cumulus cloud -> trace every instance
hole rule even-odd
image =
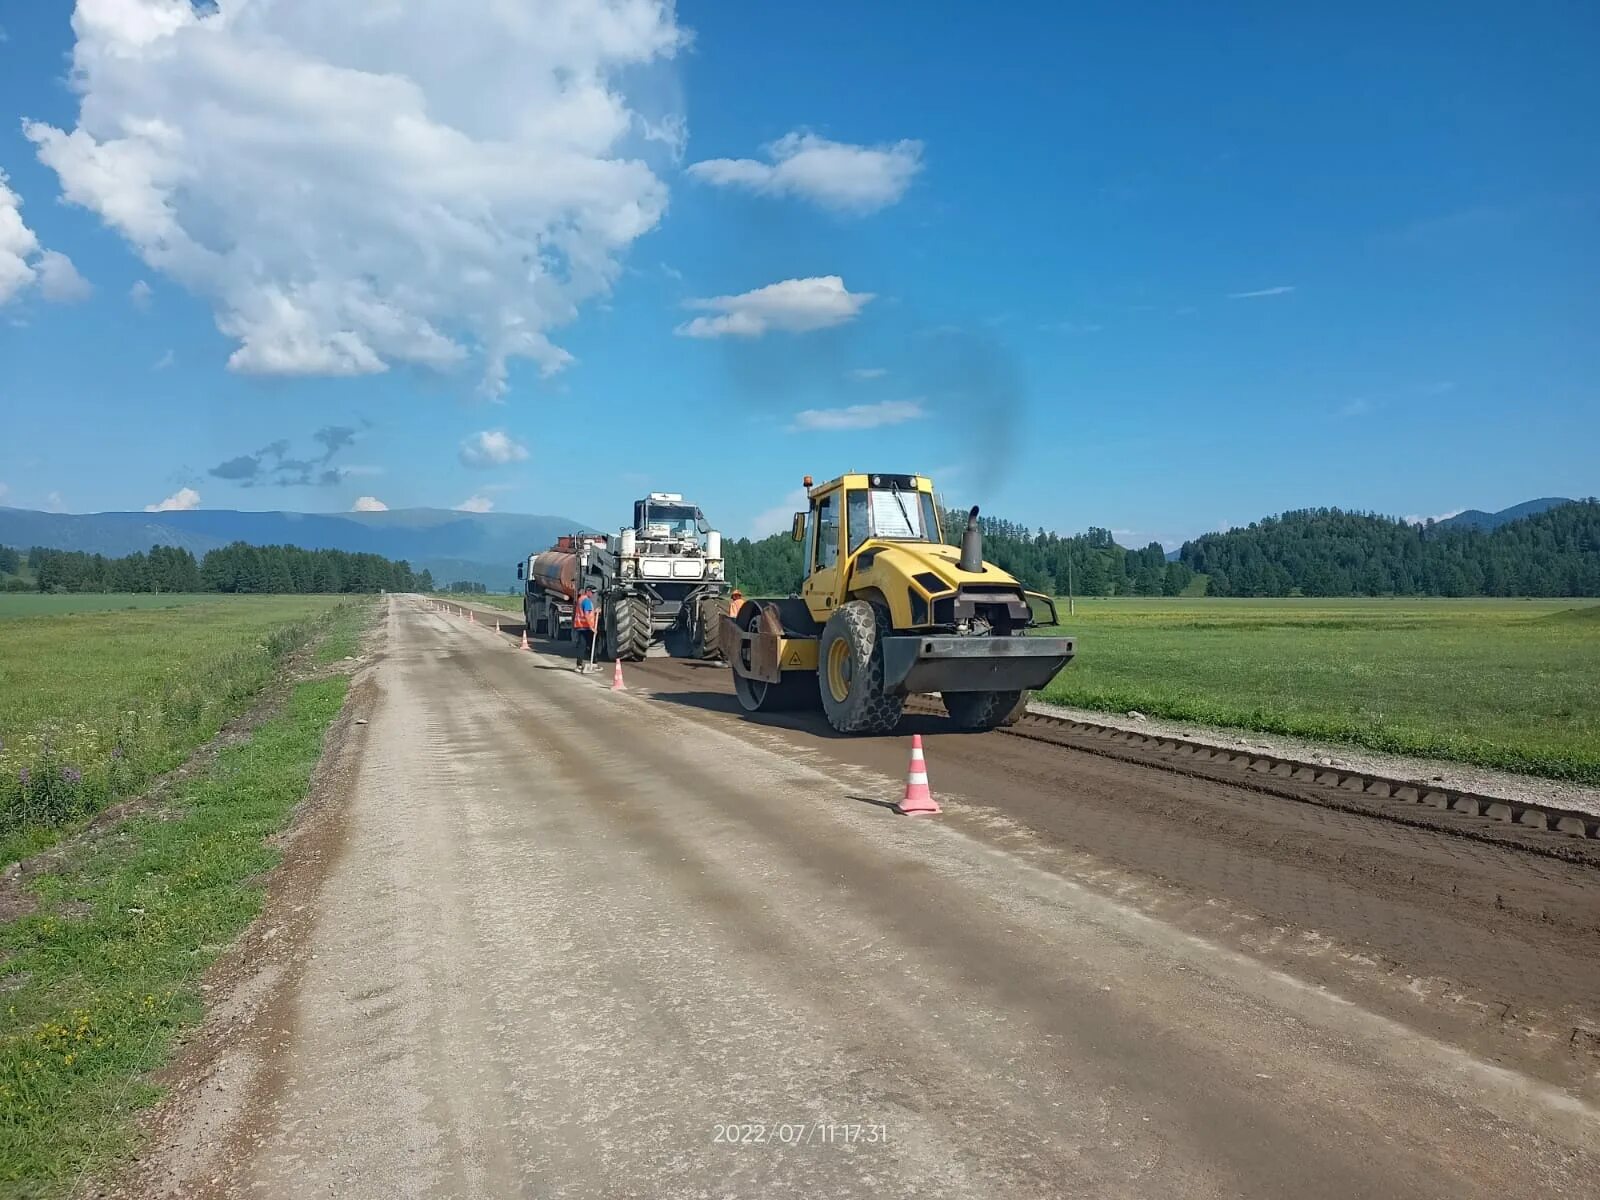
[[[1277,296],[1292,293],[1297,289],[1294,285],[1281,285],[1256,290],[1233,293],[1228,294],[1230,299],[1260,298]]]
[[[919,401],[885,401],[881,403],[854,405],[830,409],[807,409],[796,414],[790,427],[794,431],[828,431],[868,429],[897,424],[926,417],[927,413]]]
[[[40,295],[46,300],[55,303],[76,303],[87,299],[93,292],[92,286],[82,277],[68,256],[52,250],[45,250],[40,255],[35,268]]]
[[[152,302],[152,289],[146,281],[141,279],[135,282],[129,289],[129,301],[135,309],[141,312],[149,312]]]
[[[357,498],[352,506],[351,512],[377,512],[388,511],[388,505],[374,496],[366,495]]]
[[[884,377],[888,374],[887,369],[879,367],[871,368],[855,368],[846,373],[854,381],[868,381]]]
[[[46,510],[52,512],[60,512],[64,509],[65,503],[61,493],[58,491],[50,491],[46,497]]]
[[[454,507],[455,511],[474,513],[487,513],[493,510],[494,506],[493,500],[481,494],[475,494]]]
[[[780,504],[756,514],[750,521],[749,536],[755,540],[790,529],[794,512],[807,509],[809,502],[805,488],[798,488],[787,493]]]
[[[159,502],[145,506],[144,511],[149,512],[184,511],[199,507],[201,496],[195,489],[185,487]]]
[[[1424,525],[1430,522],[1442,522],[1458,515],[1466,509],[1458,508],[1434,515],[1422,515],[1408,514],[1402,518],[1406,523],[1416,525]]]
[[[872,293],[850,293],[839,276],[785,280],[738,295],[692,300],[686,306],[720,314],[693,319],[674,330],[680,337],[711,338],[726,336],[757,337],[773,329],[798,334],[850,322],[873,297]]]
[[[481,431],[462,442],[459,451],[460,462],[469,467],[482,468],[503,465],[528,459],[529,452],[526,446],[517,442],[503,431]]]
[[[797,196],[837,211],[866,213],[897,203],[921,168],[922,143],[910,139],[872,147],[837,142],[809,133],[793,132],[762,149],[771,162],[748,159],[714,159],[693,164],[687,171],[690,176],[717,186],[741,187],[758,193]]]
[[[401,364],[446,370],[479,359],[487,392],[503,393],[510,361],[524,358],[550,374],[572,360],[548,335],[576,316],[580,303],[608,292],[628,245],[658,224],[668,193],[645,157],[669,155],[682,138],[682,119],[659,99],[675,93],[658,79],[684,40],[668,0],[552,0],[464,6],[453,0],[422,0],[376,5],[277,0],[201,5],[184,0],[78,0],[71,78],[81,103],[75,128],[26,121],[24,131],[59,177],[65,198],[100,215],[149,265],[210,301],[220,330],[237,343],[228,363],[236,371],[280,375],[361,375]]]
[[[37,285],[41,296],[50,302],[74,302],[85,298],[92,290],[66,255],[42,247],[36,235],[22,220],[22,199],[10,188],[6,174],[0,170],[0,305],[7,303],[27,288]]]

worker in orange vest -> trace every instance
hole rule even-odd
[[[573,620],[574,640],[576,644],[576,669],[581,672],[587,671],[594,654],[593,644],[598,631],[599,609],[594,592],[590,589],[583,589],[574,601]]]
[[[729,606],[729,616],[736,616],[744,602],[744,597],[742,591],[736,588],[731,591]]]

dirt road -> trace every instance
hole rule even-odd
[[[1545,861],[1523,878],[1503,853],[1324,815],[1276,816],[1286,802],[1046,748],[984,749],[985,738],[931,738],[929,766],[947,816],[919,822],[888,811],[903,781],[905,739],[837,740],[804,723],[764,727],[731,712],[719,670],[645,663],[626,694],[409,597],[391,599],[387,653],[354,695],[366,723],[334,757],[321,812],[291,850],[290,866],[193,1083],[166,1114],[138,1185],[145,1194],[378,1197],[639,1196],[1593,1196],[1600,1163],[1595,1061],[1569,1034],[1595,1015],[1597,883],[1586,868]],[[1531,972],[1509,1003],[1491,996]],[[1435,896],[1455,876],[1455,911]]]

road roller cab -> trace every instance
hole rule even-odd
[[[1055,606],[1047,596],[1026,592],[1010,574],[983,560],[976,507],[969,513],[961,547],[943,544],[932,481],[924,476],[852,473],[815,487],[807,476],[808,510],[794,515],[793,536],[803,547],[804,577],[796,596],[750,600],[725,622],[725,643],[740,702],[749,711],[821,706],[835,730],[846,733],[884,733],[897,725],[907,695],[937,692],[958,727],[983,730],[1007,723],[1021,710],[1026,692],[1045,685],[1075,654],[1073,637],[1028,636],[1030,627],[1056,624]]]

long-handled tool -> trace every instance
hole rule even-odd
[[[590,649],[588,669],[592,671],[601,623],[601,606],[598,596],[594,597],[595,610],[594,623],[590,630]]]

